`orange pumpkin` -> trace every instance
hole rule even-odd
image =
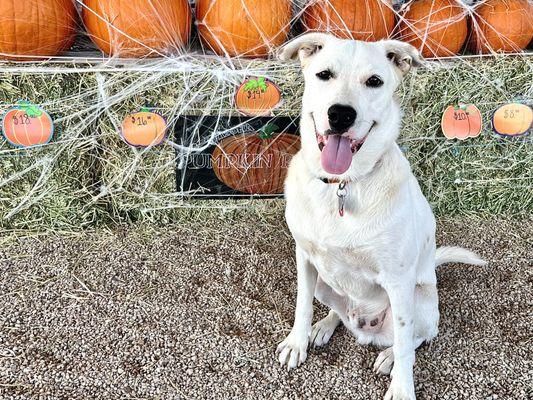
[[[238,110],[242,113],[249,116],[267,116],[272,114],[272,110],[281,102],[281,95],[280,91],[276,85],[263,77],[246,79],[244,83],[238,88],[235,99],[235,103]]]
[[[188,0],[85,0],[82,14],[84,23],[91,38],[102,51],[110,56],[133,57],[145,57],[158,56],[177,53],[189,41],[192,15]]]
[[[450,139],[456,138],[462,140],[471,137],[476,137],[480,135],[482,128],[482,117],[478,108],[472,104],[467,105],[449,106],[444,113],[441,122],[441,127],[445,136]]]
[[[217,146],[212,155],[212,164],[216,176],[229,187],[235,190],[251,194],[278,194],[282,193],[289,163],[293,155],[297,153],[300,148],[300,137],[292,134],[271,132],[278,127],[268,127],[261,134],[236,135],[223,139]]]
[[[419,49],[424,57],[439,57],[450,56],[458,53],[461,49],[467,37],[468,26],[464,7],[456,0],[416,0],[409,4],[407,9],[402,15],[398,26],[400,35],[402,40],[410,43],[414,46]]]
[[[5,115],[2,121],[2,127],[3,135],[10,144],[16,147],[29,147],[47,144],[53,136],[54,131],[54,127],[52,119],[45,111],[38,107],[27,103],[21,103],[21,105],[9,110]]]
[[[493,128],[496,133],[506,136],[516,136],[524,134],[531,129],[533,121],[533,109],[527,105],[518,103],[511,103],[499,107],[494,113],[492,121]]]
[[[292,7],[291,0],[196,0],[196,11],[199,33],[203,43],[217,54],[231,56],[262,57],[267,56],[271,48],[279,46],[287,40],[291,21]]]
[[[312,0],[304,10],[303,21],[307,30],[325,31],[334,34],[338,37],[369,41],[375,41],[389,37],[394,27],[395,19],[392,5],[389,0]]]
[[[470,47],[473,52],[478,53],[490,53],[491,51],[514,52],[519,51],[525,48],[533,38],[533,3],[529,0],[486,0],[474,9],[471,20],[471,32]]]
[[[75,39],[77,23],[77,12],[73,0],[0,0],[0,58],[15,60],[29,60],[41,57],[48,57],[55,56],[70,48]]]
[[[129,145],[137,147],[146,147],[155,146],[161,144],[166,137],[167,125],[163,116],[144,109],[139,112],[127,116],[123,122],[122,127],[121,136]]]

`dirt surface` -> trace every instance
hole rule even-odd
[[[211,221],[212,230],[199,223],[164,229],[146,228],[117,232],[101,232],[73,237],[34,236],[0,240],[0,399],[279,399],[382,399],[390,378],[375,375],[370,367],[380,350],[361,346],[341,326],[326,347],[310,351],[307,362],[297,370],[289,373],[278,366],[274,352],[277,345],[289,331],[293,318],[296,282],[292,240],[282,222],[222,219]],[[478,221],[465,219],[439,222],[438,243],[470,247],[491,262],[488,267],[445,265],[438,272],[442,319],[438,339],[418,350],[415,371],[418,399],[525,399],[532,396],[532,272],[531,267],[532,221]],[[317,304],[315,320],[326,314],[324,308]]]

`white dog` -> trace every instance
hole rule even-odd
[[[286,219],[296,242],[297,282],[298,289],[294,325],[289,335],[278,347],[280,363],[291,369],[305,361],[309,344],[317,346],[327,343],[340,321],[355,335],[360,343],[388,347],[377,356],[374,368],[378,373],[391,373],[392,381],[384,399],[414,399],[413,367],[416,347],[437,336],[439,316],[435,269],[437,265],[453,261],[484,265],[483,261],[467,250],[454,247],[435,248],[435,221],[430,206],[423,195],[406,159],[395,142],[399,132],[401,113],[394,97],[395,91],[408,71],[422,62],[418,51],[409,44],[391,40],[372,43],[344,40],[320,33],[309,33],[289,42],[280,50],[280,58],[284,60],[299,58],[305,78],[301,126],[302,149],[292,160],[286,182]],[[312,326],[314,296],[331,309],[328,316]]]

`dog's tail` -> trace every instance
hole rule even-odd
[[[445,246],[439,247],[436,251],[436,266],[446,263],[454,262],[461,263],[483,266],[487,265],[487,262],[479,257],[476,253],[461,247],[450,247]]]

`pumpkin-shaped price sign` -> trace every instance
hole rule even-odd
[[[464,140],[468,138],[479,136],[482,129],[482,117],[478,108],[472,104],[449,105],[442,116],[441,126],[443,133],[448,139],[455,139]]]
[[[220,142],[212,153],[212,167],[219,180],[232,189],[251,194],[278,194],[283,193],[284,183],[291,158],[300,148],[300,136],[286,133],[276,133],[278,126],[269,124],[256,134],[243,134],[227,137]]]
[[[18,106],[9,109],[2,119],[2,132],[7,141],[13,146],[20,148],[26,148],[48,144],[53,137],[54,129],[53,121],[49,114],[41,108],[26,101],[21,101]]]
[[[235,98],[235,104],[237,109],[243,114],[249,116],[268,116],[272,115],[273,111],[281,102],[281,93],[279,88],[275,84],[264,77],[258,77],[256,78],[248,78],[241,84],[237,91]]]
[[[533,122],[533,111],[531,107],[527,105],[518,103],[509,103],[498,108],[493,115],[492,122],[493,130],[500,135],[505,136],[517,136],[525,134],[531,129]]]
[[[167,131],[167,124],[165,118],[159,114],[151,111],[147,108],[143,108],[139,112],[128,115],[125,119],[122,125],[121,135],[124,141],[131,146],[145,148],[159,145],[164,141]]]

